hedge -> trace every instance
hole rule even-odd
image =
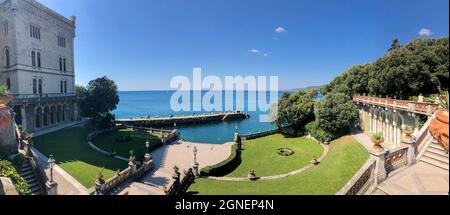
[[[205,167],[201,169],[200,173],[204,176],[218,176],[218,177],[227,175],[233,171],[240,165],[241,161],[241,151],[237,149],[237,144],[233,144],[231,149],[231,153],[229,157],[225,160],[217,164]]]
[[[17,171],[12,163],[8,161],[4,160],[0,160],[0,177],[6,177],[10,178],[19,194],[22,195],[29,195],[32,193],[31,192],[27,183],[20,175]]]
[[[334,139],[335,139],[336,136],[335,135],[320,128],[319,127],[317,121],[313,121],[306,125],[305,128],[311,135],[312,136],[320,142],[322,143],[329,142]]]

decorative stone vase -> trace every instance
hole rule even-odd
[[[6,96],[1,96],[0,99],[0,128],[4,128],[10,123],[12,118],[11,115],[9,107],[5,106],[13,99],[13,97],[8,95]]]
[[[411,140],[413,139],[413,135],[411,135],[415,132],[409,129],[405,129],[403,132],[405,133],[405,137],[406,139]]]
[[[449,112],[446,110],[441,110],[436,113],[436,117],[432,120],[430,126],[429,125],[429,130],[431,134],[438,143],[439,144],[443,147],[447,154],[449,151]]]
[[[384,138],[378,139],[376,139],[372,138],[372,142],[374,143],[373,149],[378,152],[384,150],[384,148],[380,145],[384,142]]]

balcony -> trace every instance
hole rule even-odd
[[[26,104],[33,104],[43,102],[55,102],[59,101],[76,100],[78,99],[75,93],[69,93],[65,94],[57,93],[51,93],[49,94],[14,94],[12,95],[14,98],[12,102],[11,101],[11,106],[14,106]]]

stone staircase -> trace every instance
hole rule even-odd
[[[449,170],[449,154],[448,154],[444,151],[443,147],[439,145],[436,141],[432,140],[432,141],[427,147],[425,151],[421,157],[420,156],[420,161],[446,170]]]
[[[20,174],[26,181],[29,186],[30,191],[35,195],[43,195],[44,193],[34,173],[29,160],[27,159],[23,165],[21,169]]]

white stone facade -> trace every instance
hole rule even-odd
[[[79,119],[75,91],[74,45],[75,31],[75,17],[65,18],[35,0],[0,0],[0,83],[9,87],[14,99],[11,105],[16,113],[16,122],[22,125],[26,130],[34,131],[58,124]]]

